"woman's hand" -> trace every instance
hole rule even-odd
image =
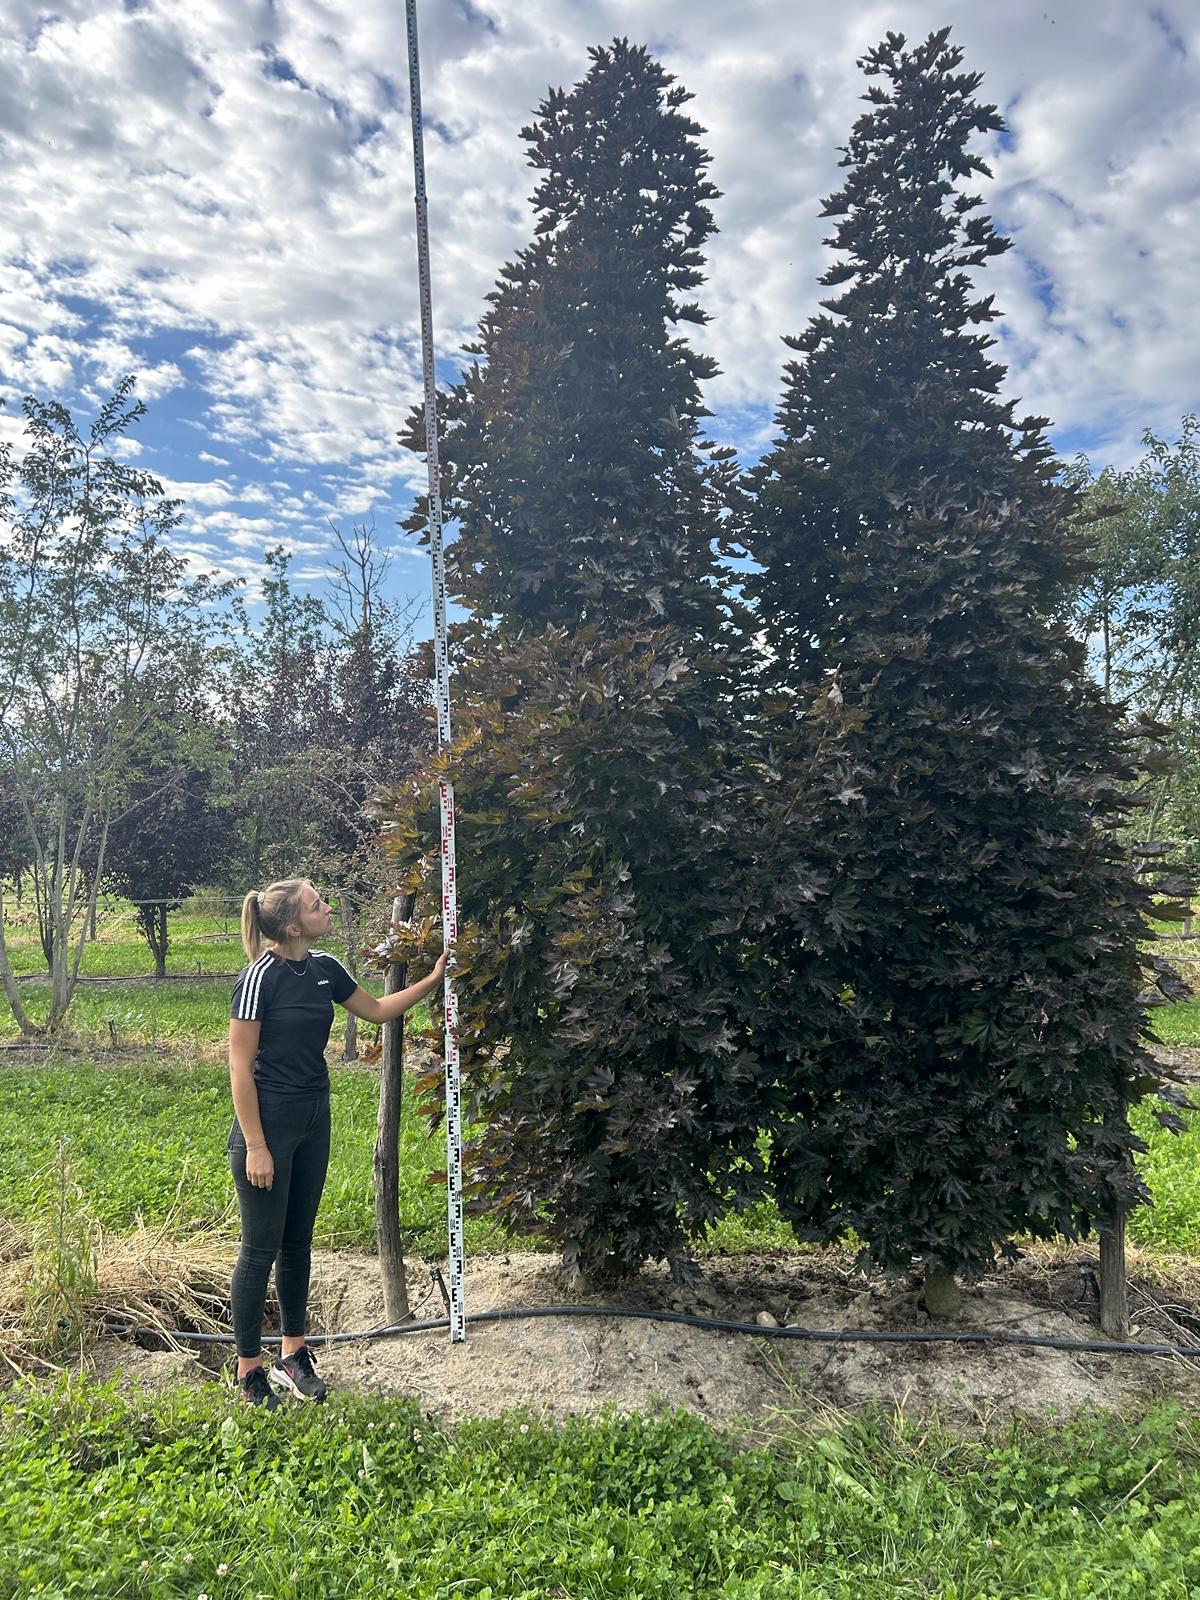
[[[448,967],[452,974],[456,966],[452,947],[446,946],[439,956],[431,973],[431,977],[440,979],[444,977]]]
[[[267,1146],[264,1144],[252,1149],[248,1147],[246,1157],[246,1172],[247,1180],[252,1186],[270,1190],[273,1184],[274,1170],[273,1158]]]
[[[449,970],[452,975],[457,967],[453,946],[442,950],[434,966],[424,978],[400,991],[378,999],[359,986],[343,1003],[351,1014],[361,1019],[374,1023],[390,1022],[401,1016],[414,1005],[430,996]]]

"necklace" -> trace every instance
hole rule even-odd
[[[289,958],[284,958],[285,963],[292,972],[298,976],[303,976],[308,969],[310,958],[310,954],[306,954],[303,962],[298,965]]]

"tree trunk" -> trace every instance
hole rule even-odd
[[[339,916],[342,928],[344,956],[347,969],[352,977],[358,978],[357,951],[357,939],[348,907],[348,890],[343,890],[338,894]],[[357,1060],[358,1052],[357,1027],[358,1019],[346,1010],[343,1052],[343,1060]]]
[[[410,1315],[399,1213],[399,1151],[403,1085],[403,1017],[384,1025],[380,1069],[380,1092],[374,1160],[376,1234],[387,1324],[396,1324]],[[397,963],[388,968],[384,983],[385,994],[397,993],[406,983],[406,965]],[[406,922],[412,915],[414,896],[396,896],[392,908],[392,923]]]
[[[156,936],[154,944],[155,968],[155,976],[159,979],[165,979],[168,948],[168,919],[166,902],[159,902],[153,909],[156,926]]]
[[[1123,1212],[1109,1225],[1100,1229],[1100,1316],[1102,1332],[1114,1340],[1127,1341],[1129,1337],[1129,1319],[1126,1274],[1125,1239],[1125,1217]]]
[[[924,1300],[927,1313],[932,1317],[951,1317],[957,1315],[961,1307],[961,1291],[952,1273],[938,1262],[931,1262],[926,1268],[924,1282]]]
[[[23,1036],[34,1037],[39,1030],[24,1008],[19,989],[12,972],[8,954],[4,926],[3,895],[0,891],[0,981],[16,1022]]]

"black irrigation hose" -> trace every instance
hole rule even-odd
[[[1191,1357],[1200,1360],[1200,1347],[1108,1341],[1104,1339],[1069,1339],[1030,1334],[945,1329],[895,1332],[875,1330],[817,1330],[794,1326],[763,1326],[675,1312],[610,1306],[562,1305],[486,1311],[468,1316],[468,1325],[532,1318],[567,1317],[609,1317],[659,1321],[759,1337],[833,1343],[936,1343],[1027,1346],[1075,1352]],[[358,1331],[309,1336],[308,1342],[314,1346],[376,1339],[449,1329],[449,1319],[439,1318]],[[104,1322],[103,1331],[127,1336],[150,1335],[181,1342],[204,1344],[233,1344],[233,1335],[196,1332],[167,1333],[159,1329]],[[280,1335],[264,1336],[264,1344],[280,1344]]]

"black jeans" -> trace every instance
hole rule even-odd
[[[329,1092],[290,1096],[259,1089],[258,1099],[264,1138],[275,1165],[271,1189],[255,1187],[246,1178],[246,1141],[236,1117],[228,1141],[230,1164],[241,1212],[241,1248],[231,1283],[232,1316],[238,1356],[253,1357],[260,1353],[262,1324],[269,1274],[274,1264],[283,1335],[297,1337],[304,1335],[311,1264],[311,1239],[328,1166],[330,1143]]]

